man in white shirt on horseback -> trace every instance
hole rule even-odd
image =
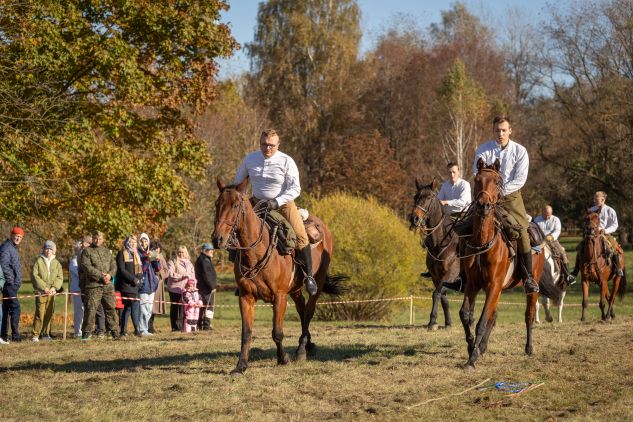
[[[573,284],[575,281],[575,277],[569,274],[568,259],[564,248],[558,241],[561,231],[561,223],[559,218],[553,215],[553,208],[549,205],[545,205],[542,215],[537,216],[533,221],[538,225],[546,236],[546,240],[555,258],[560,258],[562,262],[561,269],[562,274],[569,284]]]
[[[260,137],[260,150],[248,154],[243,160],[238,170],[233,183],[238,185],[248,176],[252,185],[253,195],[258,201],[265,201],[268,210],[276,210],[286,218],[296,233],[297,239],[297,255],[300,259],[306,275],[304,283],[309,294],[313,295],[317,293],[317,284],[312,275],[312,262],[311,249],[305,227],[294,201],[299,196],[301,191],[298,168],[293,159],[286,154],[278,150],[280,142],[278,134],[272,128],[263,131]]]
[[[444,208],[445,213],[450,215],[462,212],[472,201],[471,192],[471,187],[468,182],[461,178],[461,174],[459,166],[455,163],[450,162],[447,166],[449,177],[450,178],[443,183],[437,196]]]
[[[623,272],[620,266],[618,244],[613,234],[618,228],[618,221],[616,211],[606,204],[607,194],[603,191],[599,191],[594,194],[594,206],[588,209],[591,213],[600,210],[600,221],[599,225],[600,233],[606,241],[607,250],[611,257],[613,266],[617,275],[623,277]],[[575,276],[579,273],[579,259],[580,253],[578,253],[576,259],[574,268],[571,274]],[[577,248],[578,252],[580,249],[581,242]]]
[[[520,259],[526,271],[526,278],[524,286],[526,293],[533,293],[539,291],[538,283],[533,279],[532,272],[531,248],[527,230],[528,224],[525,208],[521,193],[521,189],[524,185],[527,179],[529,167],[529,159],[527,151],[523,146],[511,140],[510,136],[512,132],[511,123],[508,117],[498,116],[493,119],[493,127],[496,139],[480,145],[475,154],[474,167],[474,173],[477,174],[477,162],[481,157],[487,165],[491,165],[498,159],[500,163],[499,172],[502,180],[501,195],[499,202],[518,223],[521,229],[517,245]]]
[[[449,177],[442,185],[437,195],[443,208],[444,213],[448,215],[459,214],[472,202],[471,189],[470,183],[461,178],[461,174],[459,166],[455,163],[449,162],[447,166]],[[431,273],[429,271],[419,274],[423,277],[431,277]]]

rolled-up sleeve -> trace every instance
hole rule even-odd
[[[604,230],[605,234],[611,234],[617,231],[619,225],[618,222],[617,216],[614,210],[612,209],[608,209],[607,212],[607,216],[606,223]]]
[[[236,185],[240,183],[245,180],[245,179],[248,175],[248,170],[246,162],[246,158],[244,158],[241,163],[237,171],[236,175],[234,179],[233,184]]]
[[[525,184],[527,180],[529,168],[529,159],[527,151],[523,148],[517,148],[517,155],[514,167],[514,174],[511,174],[510,180],[504,184],[503,193],[505,196],[521,189]]]
[[[552,230],[550,234],[553,237],[554,241],[558,239],[561,233],[561,223],[559,218],[554,217],[553,226]]]

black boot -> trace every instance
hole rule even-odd
[[[538,293],[539,291],[538,283],[534,279],[532,273],[532,268],[531,251],[526,253],[520,253],[519,255],[524,267],[526,274],[526,279],[524,282],[524,288],[526,293]]]
[[[579,256],[581,252],[578,247],[577,249],[577,253],[575,261],[575,264],[573,269],[570,273],[570,277],[576,278],[578,274],[579,270]]]
[[[572,285],[576,282],[576,278],[574,275],[570,274],[568,266],[566,263],[562,263],[562,276],[566,278],[568,285]]]
[[[424,272],[423,272],[419,275],[422,277],[431,278],[431,273],[428,271]]]
[[[612,262],[617,276],[622,277],[624,276],[624,274],[621,268],[620,269],[619,254],[617,253],[613,253],[612,258]]]
[[[464,281],[461,276],[458,276],[454,281],[450,282],[446,282],[442,283],[442,286],[455,291],[463,293],[465,290],[465,285]]]
[[[309,244],[300,250],[298,255],[303,266],[306,276],[304,282],[306,289],[311,297],[317,293],[318,287],[316,282],[312,275],[312,263],[311,248]]]

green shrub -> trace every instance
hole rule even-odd
[[[342,193],[336,193],[317,200],[308,201],[309,211],[322,219],[332,232],[334,237],[334,246],[333,261],[330,267],[330,274],[343,273],[351,277],[346,285],[349,289],[345,294],[345,299],[362,299],[387,298],[418,293],[422,284],[419,275],[425,255],[420,246],[419,237],[408,230],[407,224],[403,221],[389,208],[380,204],[373,198],[365,199]],[[318,317],[328,319],[349,319],[356,320],[379,319],[387,317],[393,307],[394,302],[378,302],[367,304],[317,306]]]

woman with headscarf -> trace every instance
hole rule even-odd
[[[140,311],[139,292],[143,277],[142,263],[137,248],[137,241],[135,236],[129,235],[126,239],[123,247],[118,253],[116,258],[117,266],[117,271],[115,285],[116,290],[121,292],[122,300],[124,306],[120,319],[120,336],[127,336],[127,321],[130,314],[131,314],[135,335],[140,335],[139,326]]]
[[[168,288],[170,299],[170,318],[172,331],[182,331],[183,328],[184,314],[181,304],[182,295],[185,289],[185,285],[189,279],[196,280],[194,267],[190,259],[187,248],[183,245],[178,247],[176,258],[171,260],[168,265]]]
[[[158,287],[158,278],[157,273],[161,270],[160,262],[156,260],[155,254],[152,260],[150,250],[150,242],[149,237],[146,233],[142,233],[139,237],[138,253],[141,259],[143,275],[143,281],[139,289],[140,301],[140,311],[139,329],[141,336],[149,336],[153,335],[149,331],[149,322],[152,315],[153,302],[155,293]]]
[[[42,252],[36,259],[32,269],[32,281],[35,294],[35,314],[33,328],[33,336],[32,340],[36,342],[40,340],[51,340],[51,323],[54,311],[55,294],[62,288],[63,282],[63,273],[61,263],[55,258],[56,250],[56,246],[53,241],[47,240],[44,244]]]

